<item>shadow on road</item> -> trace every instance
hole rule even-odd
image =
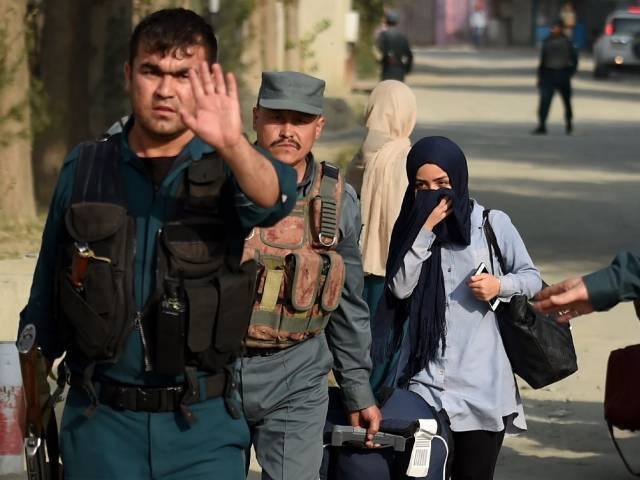
[[[619,458],[609,437],[608,430],[603,418],[603,405],[598,402],[585,402],[538,400],[527,399],[525,403],[525,411],[527,415],[528,431],[522,436],[506,440],[499,458],[496,474],[496,480],[517,478],[521,480],[538,479],[551,470],[554,472],[553,479],[605,479],[609,480],[630,478]],[[631,460],[637,463],[640,446],[640,435],[627,435],[619,441],[623,450],[628,453]],[[532,454],[523,454],[517,446],[524,443]],[[554,465],[552,469],[547,465]]]
[[[472,76],[502,75],[507,76],[535,76],[535,68],[532,69],[530,66],[518,67],[501,67],[488,60],[486,67],[465,66],[453,67],[447,67],[425,64],[416,65],[413,69],[411,73],[420,74],[427,74],[434,77],[445,76],[457,76],[461,77]]]
[[[529,71],[528,75],[531,79],[531,85],[511,84],[513,85],[497,84],[463,84],[450,83],[435,85],[431,83],[427,84],[413,83],[411,88],[418,89],[422,89],[446,91],[453,91],[469,93],[478,93],[519,94],[530,94],[537,93],[535,72]],[[574,96],[581,97],[605,100],[634,101],[640,101],[640,93],[636,93],[594,89],[581,87],[574,84],[573,92]],[[489,70],[485,73],[473,73],[473,75],[492,75],[496,78],[503,74],[502,68],[498,73]],[[514,73],[508,73],[510,76]],[[453,74],[458,75],[455,71]]]

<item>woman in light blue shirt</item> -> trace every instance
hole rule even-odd
[[[488,302],[496,297],[507,300],[514,294],[535,295],[542,286],[539,272],[533,264],[521,238],[506,213],[495,210],[490,212],[489,219],[497,237],[508,271],[502,272],[497,261],[492,262],[483,229],[483,206],[469,197],[467,164],[464,154],[455,143],[443,137],[426,137],[415,144],[407,158],[408,188],[393,232],[387,265],[386,292],[372,326],[373,338],[372,355],[377,368],[374,374],[384,371],[386,383],[409,388],[438,410],[446,411],[453,432],[454,450],[452,468],[452,479],[491,480],[505,431],[515,433],[526,429],[523,409],[516,383],[502,343],[495,316]],[[484,262],[489,272],[474,275],[479,265]]]

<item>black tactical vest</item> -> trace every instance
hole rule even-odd
[[[213,153],[193,162],[186,172],[169,219],[158,233],[156,240],[156,271],[155,290],[142,312],[136,312],[134,297],[135,220],[128,213],[119,155],[120,134],[103,141],[84,143],[79,156],[71,203],[65,217],[66,233],[59,259],[58,288],[58,309],[69,353],[76,362],[86,365],[85,378],[90,381],[90,372],[96,363],[117,361],[127,338],[134,328],[141,329],[147,370],[170,375],[178,375],[195,368],[211,372],[219,371],[237,356],[250,319],[256,274],[255,261],[240,265],[240,254],[230,254],[230,229],[221,204],[221,193],[228,187],[223,161]]]

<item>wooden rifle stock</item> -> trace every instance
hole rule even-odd
[[[23,329],[17,342],[26,404],[26,419],[24,432],[25,442],[25,455],[27,467],[28,480],[57,480],[60,476],[61,470],[58,463],[57,452],[54,458],[47,459],[46,443],[47,429],[45,422],[55,422],[53,411],[54,402],[50,400],[49,387],[46,378],[48,373],[45,359],[35,342],[36,330],[34,325],[30,324]],[[57,438],[51,440],[57,444]]]

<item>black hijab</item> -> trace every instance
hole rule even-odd
[[[441,244],[448,243],[466,246],[470,244],[470,219],[472,207],[468,191],[468,173],[466,159],[460,148],[448,138],[435,136],[422,138],[411,149],[408,155],[406,168],[409,184],[405,193],[400,213],[393,228],[386,268],[385,290],[372,323],[372,357],[375,367],[388,361],[399,347],[402,337],[403,325],[408,315],[409,321],[408,331],[411,349],[409,361],[402,376],[406,382],[438,356],[438,346],[442,344],[442,354],[446,347],[445,339],[446,325],[445,316],[446,300],[441,262]],[[444,196],[452,199],[452,213],[434,228],[435,239],[431,247],[431,255],[422,265],[418,283],[409,298],[402,300],[395,298],[389,289],[389,284],[403,264],[404,258],[412,246],[430,214]],[[448,174],[452,189],[415,191],[416,172],[425,164],[437,165]]]

